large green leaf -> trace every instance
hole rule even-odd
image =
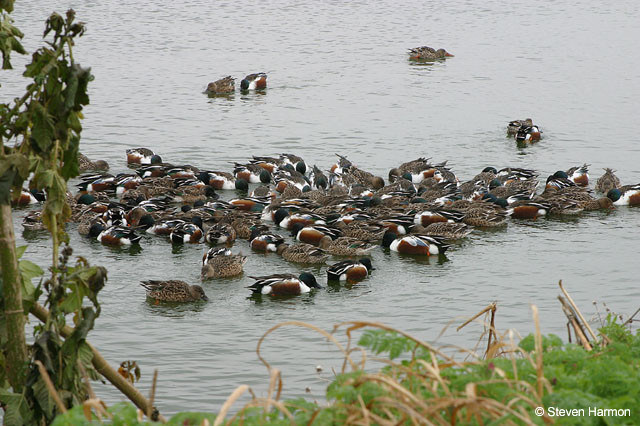
[[[32,135],[39,149],[43,152],[48,152],[52,144],[54,135],[54,124],[45,107],[37,101],[33,101],[31,105],[32,106],[33,120]]]

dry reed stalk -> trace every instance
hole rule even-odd
[[[558,296],[558,298],[561,303],[563,312],[567,318],[569,323],[573,327],[576,338],[580,343],[586,350],[592,350],[592,346],[587,338],[584,330],[581,325],[576,318],[576,314],[572,307],[562,296]]]
[[[370,426],[370,419],[369,411],[366,407],[362,398],[358,393],[358,401],[360,405],[362,414],[363,414],[363,419],[364,423],[362,423],[366,426]]]
[[[625,326],[633,321],[633,318],[640,312],[640,308],[637,308],[639,309],[635,311],[634,314],[629,317],[622,325],[623,326]]]
[[[588,323],[583,316],[581,312],[567,291],[563,286],[561,279],[558,284],[561,290],[567,299],[572,308],[584,325],[589,332],[594,341],[597,341],[597,336],[591,328]]]
[[[537,306],[532,304],[531,307],[533,313],[533,317],[535,326],[535,338],[536,360],[537,384],[538,396],[538,400],[541,401],[543,396],[543,380],[544,376],[543,369],[543,352],[542,337],[540,329],[538,310]]]
[[[50,395],[54,400],[59,411],[64,414],[67,410],[60,397],[54,385],[43,364],[38,360],[36,360],[35,363],[45,384]]]
[[[156,388],[158,375],[158,369],[155,369],[154,372],[151,389],[150,391],[149,402],[146,412],[146,416],[151,420],[158,420],[156,419],[152,419],[153,409],[153,405],[155,397]]]
[[[80,361],[78,359],[77,364],[79,369],[83,377],[83,381],[88,395],[89,395],[89,399],[97,399],[97,398],[93,390],[88,377],[86,370]]]
[[[300,321],[287,321],[276,325],[267,330],[259,340],[257,345],[256,352],[258,357],[263,364],[270,370],[271,368],[270,364],[261,356],[260,351],[261,346],[266,337],[274,331],[282,327],[290,325],[308,328],[317,332],[324,336],[338,347],[350,364],[353,370],[357,370],[357,366],[351,359],[349,354],[333,335],[313,325]]]
[[[278,392],[275,399],[276,401],[279,400],[280,392],[282,388],[282,382],[281,377],[280,370],[275,368],[270,370],[270,380],[267,395],[265,407],[265,411],[268,412],[270,411],[270,401],[274,390],[277,382],[278,384]]]
[[[224,403],[215,419],[214,426],[217,426],[221,425],[229,409],[238,398],[245,392],[249,390],[249,386],[245,385],[241,385],[236,388]]]

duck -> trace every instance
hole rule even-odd
[[[376,246],[369,242],[350,237],[340,237],[334,240],[332,240],[330,236],[325,236],[320,240],[319,245],[325,252],[335,256],[361,256],[368,255]]]
[[[510,136],[515,136],[519,129],[524,126],[525,127],[529,127],[533,126],[533,122],[531,118],[527,118],[523,120],[516,120],[510,121],[508,125],[507,126],[507,135]]]
[[[142,237],[142,236],[136,234],[134,230],[130,228],[116,225],[117,226],[111,226],[101,231],[96,239],[104,245],[120,246],[138,244]],[[100,223],[93,225],[100,227]],[[90,230],[90,235],[95,232]]]
[[[596,180],[595,190],[600,193],[607,194],[610,190],[622,187],[621,186],[621,183],[619,178],[614,174],[615,171],[610,168],[605,168],[605,174]]]
[[[213,171],[201,171],[198,177],[201,181],[217,190],[234,190],[248,191],[248,181],[241,178],[236,179],[233,174],[227,172]]]
[[[303,174],[305,174],[309,168],[304,160],[300,157],[296,155],[292,154],[282,153],[279,158],[284,165],[289,164],[297,171]]]
[[[431,164],[428,158],[421,157],[419,158],[402,164],[398,167],[394,168],[389,171],[389,181],[392,183],[402,178],[407,180],[415,184],[420,184],[423,180],[433,176],[436,170],[434,165]]]
[[[388,248],[393,251],[405,254],[415,254],[431,256],[434,255],[444,255],[447,250],[450,246],[444,242],[444,238],[426,235],[414,234],[399,236],[394,231],[389,231],[385,233],[382,242],[382,246]]]
[[[201,278],[205,280],[213,278],[224,278],[239,275],[243,273],[243,267],[247,260],[247,256],[242,255],[242,253],[236,255],[232,254],[231,250],[224,248],[211,248],[203,255],[203,264],[201,272]]]
[[[218,80],[209,83],[204,93],[210,96],[220,95],[224,95],[232,93],[235,91],[235,79],[230,76],[226,76]]]
[[[474,228],[464,223],[438,222],[434,222],[425,227],[421,225],[417,225],[411,228],[411,233],[416,234],[435,236],[444,238],[447,240],[455,240],[463,238],[470,234]]]
[[[545,216],[553,206],[547,202],[523,201],[517,201],[510,206],[507,210],[507,214],[513,218],[522,219],[536,219],[541,216]]]
[[[162,158],[151,150],[147,148],[135,148],[126,150],[127,158],[127,163],[131,164],[154,165],[162,163]]]
[[[353,283],[361,280],[367,277],[373,269],[370,258],[362,258],[358,260],[347,260],[336,263],[330,266],[327,270],[327,275],[328,281],[346,281],[349,283]]]
[[[589,180],[588,168],[590,165],[585,163],[581,166],[572,167],[566,171],[569,180],[570,180],[579,186],[584,187],[588,186]]]
[[[292,226],[292,235],[299,241],[317,246],[323,237],[328,236],[334,240],[342,235],[341,229],[327,225],[313,224],[305,226],[301,223],[297,223]]]
[[[244,164],[235,163],[233,172],[235,179],[242,179],[250,183],[264,183],[266,184],[271,182],[271,173],[267,170],[259,165],[250,163]]]
[[[475,202],[465,211],[465,215],[462,222],[473,227],[488,228],[499,227],[505,225],[507,222],[508,215],[505,209],[493,203],[487,202]]]
[[[210,244],[214,245],[221,244],[231,244],[236,240],[237,234],[234,228],[230,224],[224,223],[219,223],[210,227],[207,231],[205,235],[205,241]]]
[[[32,211],[25,215],[23,220],[22,225],[25,231],[40,231],[46,229],[42,221],[41,216],[41,211]]]
[[[620,205],[636,206],[640,205],[640,184],[636,184],[634,185],[627,185],[612,189],[607,192],[607,197],[612,200],[614,205]]]
[[[441,48],[437,50],[427,46],[420,46],[422,47],[410,48],[409,51],[410,59],[419,60],[429,60],[444,59],[448,57],[453,57],[454,55]]]
[[[266,88],[267,84],[267,77],[266,73],[261,72],[247,75],[241,82],[241,90],[245,91],[248,90],[262,90]]]
[[[281,235],[265,232],[257,227],[252,233],[258,234],[250,238],[250,245],[251,249],[260,252],[277,252],[278,246],[284,243],[284,239]]]
[[[542,131],[535,124],[531,126],[521,126],[515,134],[515,138],[516,142],[521,143],[528,143],[535,142],[540,140]]]
[[[157,302],[182,302],[207,301],[209,300],[201,286],[197,285],[190,285],[184,281],[176,280],[168,280],[164,281],[158,280],[142,281],[140,285],[146,289],[148,298],[153,299]]]
[[[89,158],[81,153],[78,153],[78,168],[80,172],[91,171],[109,171],[109,165],[106,161],[102,160],[91,161]]]
[[[274,296],[298,295],[308,293],[313,289],[319,289],[323,287],[318,284],[314,275],[308,272],[304,272],[298,276],[291,274],[276,274],[267,276],[253,277],[249,277],[255,280],[255,283],[247,287],[255,293]]]
[[[571,180],[566,172],[560,170],[551,175],[547,178],[545,187],[548,188],[552,187],[558,189],[560,189],[568,187],[577,186],[577,184]]]
[[[414,219],[414,223],[424,226],[427,226],[434,223],[443,222],[447,223],[460,222],[464,217],[464,213],[457,211],[453,210],[441,209],[432,209],[428,210],[421,211],[415,214]]]
[[[11,202],[12,206],[24,206],[37,203],[46,201],[46,196],[43,191],[34,189],[28,190],[23,189],[18,197],[12,198]]]
[[[169,234],[170,241],[174,244],[194,243],[199,243],[203,235],[202,226],[203,225],[202,220],[198,215],[191,218],[191,223],[184,222],[177,224]]]
[[[291,245],[284,243],[277,246],[276,252],[286,260],[292,262],[310,264],[324,264],[328,257],[324,250],[313,245],[304,243],[300,243]]]

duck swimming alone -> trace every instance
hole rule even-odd
[[[410,59],[421,60],[430,60],[443,59],[447,57],[453,57],[454,55],[447,52],[445,49],[441,48],[437,50],[427,46],[418,47],[409,49]]]
[[[204,93],[210,96],[229,94],[235,92],[235,79],[230,76],[227,76],[214,82],[209,83]]]
[[[266,73],[255,73],[246,76],[241,82],[241,90],[261,90],[266,88],[267,82],[267,77]]]
[[[156,280],[150,280],[146,281],[142,281],[140,285],[147,290],[147,297],[157,301],[168,302],[191,302],[201,300],[207,301],[209,300],[201,286],[195,285],[190,285],[183,281],[175,280],[162,281]]]

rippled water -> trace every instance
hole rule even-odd
[[[13,16],[26,35],[26,48],[37,46],[48,13],[73,7],[89,29],[73,51],[83,65],[90,65],[96,78],[90,87],[91,103],[85,114],[82,151],[92,158],[108,160],[114,172],[126,171],[124,149],[141,146],[151,147],[168,161],[226,170],[251,156],[293,152],[326,169],[334,160],[333,152],[346,155],[357,165],[385,177],[390,168],[421,155],[447,161],[461,179],[468,179],[486,166],[524,166],[538,169],[542,176],[588,162],[594,182],[604,167],[614,167],[625,184],[640,182],[637,107],[640,95],[639,12],[638,2],[493,2],[361,2],[246,2],[80,1],[18,2]],[[172,247],[160,238],[144,238],[141,250],[111,249],[79,237],[73,226],[69,229],[75,252],[109,269],[109,284],[101,293],[102,314],[89,340],[114,364],[127,359],[137,360],[144,371],[140,387],[147,393],[154,368],[160,369],[157,403],[164,414],[184,410],[217,410],[236,385],[247,384],[264,394],[269,377],[254,351],[258,338],[271,326],[286,320],[307,321],[326,329],[341,320],[378,320],[432,341],[452,318],[474,314],[493,300],[498,302],[497,327],[514,328],[525,334],[532,330],[529,303],[540,307],[543,332],[566,336],[565,320],[556,298],[558,280],[562,278],[578,305],[590,316],[593,300],[604,301],[618,312],[631,313],[640,301],[637,276],[629,270],[638,252],[639,209],[620,208],[610,214],[593,213],[567,220],[550,219],[510,223],[506,229],[490,232],[477,231],[449,251],[446,262],[421,261],[378,250],[373,253],[374,275],[354,288],[326,288],[312,295],[284,300],[248,300],[249,275],[299,271],[274,255],[250,254],[245,276],[203,284],[211,303],[170,309],[146,304],[140,278],[172,278],[197,283],[203,246]],[[283,370],[286,396],[308,395],[321,400],[327,380],[341,364],[337,351],[307,329],[282,329],[265,342],[265,358]],[[208,82],[229,74],[238,78],[259,70],[269,73],[268,92],[212,99],[200,94]],[[509,119],[532,117],[544,130],[544,140],[532,147],[520,150],[504,133]],[[405,48],[427,44],[445,48],[457,56],[447,61],[421,66],[408,62]],[[47,236],[21,233],[19,213],[15,214],[19,240],[30,244],[26,257],[47,266],[49,259]],[[481,330],[476,325],[459,333],[449,330],[437,342],[470,346]],[[2,72],[2,100],[18,95],[26,84],[14,73]],[[99,394],[110,403],[122,397],[105,386]],[[247,242],[239,241],[233,251],[249,252]],[[21,72],[26,59],[16,59],[14,66]],[[316,364],[325,367],[321,376],[315,373]],[[310,269],[323,277],[324,268]]]

